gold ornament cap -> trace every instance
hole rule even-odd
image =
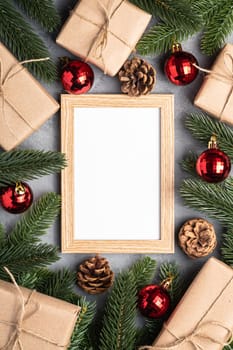
[[[182,51],[182,47],[181,44],[176,42],[177,43],[173,43],[172,46],[172,53],[178,52]]]
[[[217,139],[216,135],[213,134],[211,137],[209,142],[208,143],[208,149],[217,149],[218,147],[217,143]]]

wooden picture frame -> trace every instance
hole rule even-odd
[[[61,249],[63,253],[174,253],[174,104],[173,95],[155,94],[133,98],[123,95],[92,95],[88,94],[79,96],[67,95],[61,95],[61,151],[66,154],[69,166],[62,171],[62,211],[61,224],[62,228]],[[97,181],[96,168],[101,171],[103,166],[103,178],[107,169],[114,179],[112,186],[116,198],[123,185],[124,190],[121,194],[122,203],[116,207],[117,200],[109,192],[110,187],[104,189],[104,199],[95,192],[102,193],[97,184],[104,186],[109,177],[104,178]],[[121,207],[130,208],[127,203],[130,203],[132,195],[132,212],[129,217]],[[95,210],[101,213],[104,206],[104,218],[95,218]],[[124,175],[131,172],[131,159],[133,170],[125,185]],[[99,229],[99,224],[105,233],[95,234]],[[156,193],[154,184],[155,178],[159,185]],[[121,177],[119,188],[115,189],[115,185]],[[154,229],[159,221],[159,233]],[[119,159],[116,153],[122,147]],[[148,237],[145,233],[148,220]],[[158,213],[154,203],[159,203]],[[117,164],[116,170],[108,169]],[[109,157],[105,159],[105,149]],[[158,141],[155,135],[158,128]],[[137,181],[133,186],[130,180]],[[119,138],[115,136],[115,131],[119,134]],[[119,163],[124,157],[124,164]],[[149,216],[148,212],[153,213],[153,217]],[[129,239],[124,230],[129,232]],[[142,218],[137,214],[143,212]],[[114,234],[115,226],[119,226]],[[138,227],[139,233],[134,234]],[[144,163],[147,170],[144,171]],[[151,175],[149,169],[153,169]],[[97,156],[97,166],[95,160]]]

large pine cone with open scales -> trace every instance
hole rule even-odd
[[[213,252],[217,244],[215,232],[213,225],[206,220],[197,218],[186,221],[179,231],[178,239],[179,237],[179,245],[187,255],[193,258],[197,258],[206,256]]]
[[[111,270],[108,261],[103,257],[97,255],[89,259],[80,264],[79,269],[77,273],[77,285],[85,291],[90,294],[98,294],[104,292],[113,284],[114,274]]]
[[[134,57],[133,59],[127,60],[123,66],[120,70],[118,74],[119,79],[121,83],[121,91],[131,96],[135,96],[146,95],[153,89],[156,79],[156,72],[152,65],[140,58]]]

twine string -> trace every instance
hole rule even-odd
[[[43,336],[36,332],[27,329],[23,327],[23,323],[26,310],[26,306],[30,304],[34,295],[37,292],[33,289],[25,302],[24,296],[13,275],[8,269],[7,267],[4,267],[5,270],[10,277],[16,289],[18,295],[20,299],[20,303],[18,320],[16,322],[12,322],[3,320],[0,320],[0,323],[15,328],[11,336],[7,343],[2,347],[1,346],[0,350],[14,350],[18,344],[20,350],[24,350],[24,348],[20,337],[23,332],[48,343],[55,345],[60,348],[67,348],[68,344],[62,345],[48,338]],[[37,312],[39,308],[36,308],[33,313],[33,314]]]
[[[71,12],[75,15],[83,20],[96,26],[99,30],[91,43],[87,53],[85,57],[85,61],[86,63],[91,55],[95,58],[102,60],[104,70],[104,74],[106,74],[106,65],[104,57],[104,51],[108,43],[109,38],[109,34],[110,34],[126,46],[132,50],[135,48],[131,47],[128,42],[127,42],[112,31],[110,30],[110,26],[111,20],[114,15],[124,2],[126,0],[121,0],[117,7],[114,9],[114,0],[109,0],[108,7],[105,6],[101,0],[97,0],[98,5],[101,9],[104,16],[104,23],[101,25],[97,23],[91,19],[81,14],[77,11]]]
[[[1,103],[0,107],[1,117],[4,125],[6,125],[11,134],[18,139],[18,135],[16,131],[10,126],[6,117],[5,109],[5,105],[6,101],[26,124],[33,130],[33,128],[31,124],[26,120],[22,114],[20,114],[16,106],[11,102],[7,101],[5,90],[7,83],[10,79],[14,78],[14,76],[20,73],[26,67],[22,66],[27,63],[45,61],[51,59],[48,57],[44,58],[34,59],[25,60],[20,62],[18,62],[12,66],[6,74],[4,78],[3,73],[3,63],[1,57],[0,60],[0,97]]]

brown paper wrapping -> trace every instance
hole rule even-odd
[[[9,71],[12,69],[12,73],[18,71],[15,75],[4,84],[4,95],[2,92],[0,87],[0,146],[6,150],[10,150],[22,142],[37,129],[50,117],[59,109],[59,105],[46,91],[28,71],[26,68],[20,69],[20,65],[16,66],[17,62],[18,62],[12,54],[7,50],[5,46],[0,43],[0,55],[2,74],[2,84]]]
[[[156,350],[160,346],[170,349],[179,350],[193,350],[195,347],[189,340],[183,342],[178,346],[173,347],[169,346],[178,340],[191,335],[194,330],[200,327],[200,333],[208,337],[214,338],[216,341],[204,338],[197,335],[192,338],[193,343],[200,345],[200,347],[196,346],[197,349],[212,350],[221,350],[223,346],[216,342],[225,343],[229,334],[228,330],[233,331],[233,269],[215,258],[210,258],[198,274],[167,322],[167,329],[163,329],[158,337],[153,344]],[[214,322],[218,322],[218,325],[214,325]]]
[[[74,54],[94,64],[111,76],[113,76],[117,73],[128,57],[145,30],[151,18],[151,15],[125,0],[81,0],[74,9],[62,29],[56,40],[56,42],[67,49]],[[103,31],[106,30],[107,18],[106,14],[99,2],[108,10],[109,20],[109,25],[108,30],[104,35]],[[100,36],[104,41],[103,46],[98,46],[101,40]]]
[[[23,348],[23,350],[59,350],[67,349],[80,309],[78,306],[48,296],[40,293],[34,292],[30,298],[32,291],[28,289],[20,287],[26,302],[30,296],[28,304],[26,305],[25,312],[22,324],[22,329],[19,338]],[[4,348],[15,330],[15,326],[3,323],[3,322],[16,323],[20,313],[21,303],[20,296],[14,284],[3,281],[0,281],[0,349]],[[16,344],[13,350],[21,350],[20,346]],[[56,345],[40,338],[45,338],[58,345]],[[32,335],[24,331],[24,329],[32,333]],[[7,347],[6,350],[11,350],[12,348]]]
[[[223,121],[228,123],[233,124],[233,73],[232,69],[233,51],[233,45],[227,43],[225,46],[217,57],[213,65],[210,70],[217,74],[216,75],[211,73],[207,74],[201,87],[194,100],[194,104],[202,109],[207,112]]]

